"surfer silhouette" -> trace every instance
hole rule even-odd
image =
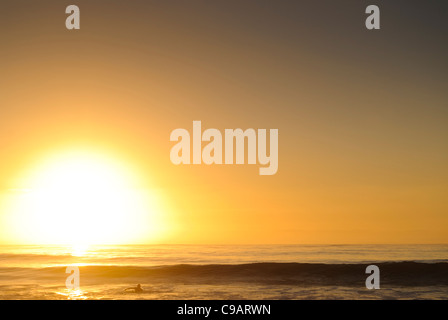
[[[135,287],[130,287],[125,289],[125,291],[134,291],[136,293],[142,293],[144,291],[141,286],[141,284],[139,284]]]

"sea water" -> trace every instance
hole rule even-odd
[[[62,246],[0,246],[0,299],[448,299],[448,245],[230,245],[122,245],[116,246],[66,247]],[[365,268],[371,264],[379,265],[381,286],[379,290],[368,290],[365,286]],[[80,271],[80,287],[76,290],[67,289],[65,283],[67,276],[66,267],[77,265]],[[145,291],[140,294],[124,290],[140,283]]]

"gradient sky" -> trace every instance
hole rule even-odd
[[[40,1],[2,1],[0,13],[0,201],[6,201],[16,189],[25,188],[18,177],[41,159],[64,150],[88,148],[112,154],[136,170],[145,182],[141,187],[162,195],[166,209],[161,213],[171,222],[165,235],[156,241],[169,243],[448,243],[448,43],[448,4],[443,1],[270,1]],[[175,166],[170,161],[170,132],[178,127],[192,130],[192,120],[201,120],[204,128],[275,128],[279,130],[279,170],[275,176],[258,176],[258,165]],[[374,3],[381,8],[381,30],[369,31],[364,27],[365,7]],[[81,11],[81,30],[70,31],[65,28],[65,6],[77,4]],[[15,242],[13,233],[6,236],[8,211],[0,202],[0,243]]]

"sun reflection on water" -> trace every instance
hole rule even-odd
[[[68,300],[84,300],[88,299],[88,296],[86,294],[86,292],[81,289],[77,288],[79,289],[65,289],[56,293],[63,296]]]
[[[82,257],[86,255],[88,253],[89,247],[87,244],[78,244],[72,246],[71,255],[75,257]]]

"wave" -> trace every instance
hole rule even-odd
[[[152,267],[105,265],[95,265],[79,266],[81,277],[83,284],[130,283],[173,282],[187,284],[214,284],[239,282],[265,284],[309,286],[313,285],[324,286],[364,286],[365,279],[369,276],[364,272],[369,264],[327,264],[305,263],[251,263],[249,264],[220,264],[198,265],[183,264],[177,265]],[[427,263],[408,261],[399,262],[372,263],[380,268],[381,285],[422,286],[448,286],[448,262]],[[0,278],[10,280],[28,278],[62,281],[66,276],[65,267],[49,267],[45,268],[0,268]]]

